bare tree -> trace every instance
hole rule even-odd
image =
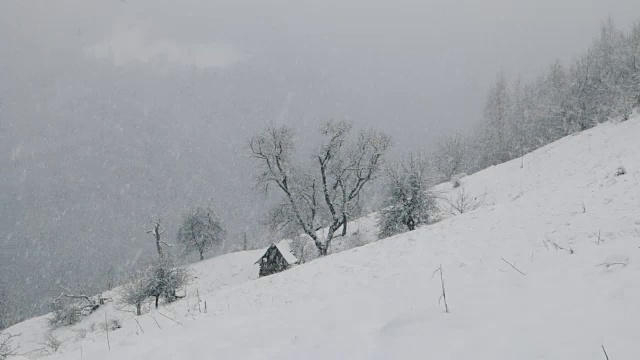
[[[154,237],[158,254],[161,258],[165,256],[162,246],[163,245],[167,247],[171,247],[172,245],[162,240],[161,239],[161,235],[165,232],[161,225],[161,221],[162,220],[158,219],[153,222],[153,228],[145,232],[151,235]]]
[[[146,233],[151,235],[154,237],[156,244],[157,251],[159,256],[162,257],[164,256],[162,246],[160,246],[164,243],[165,244],[161,239],[161,235],[165,232],[164,231],[161,227],[161,221],[160,219],[153,221],[153,229],[147,230],[147,232]]]
[[[468,148],[465,139],[459,134],[445,139],[440,142],[433,156],[433,165],[435,169],[441,177],[443,181],[450,181],[454,175],[458,174],[464,171],[467,164]]]
[[[322,191],[332,220],[329,229],[329,233],[338,229],[342,226],[342,236],[346,235],[349,220],[354,218],[359,212],[359,199],[362,190],[367,183],[373,180],[379,175],[384,156],[391,143],[390,138],[386,134],[374,131],[360,132],[353,144],[344,145],[351,130],[351,124],[343,122],[328,122],[322,127],[321,132],[328,140],[323,146],[317,156],[322,182]]]
[[[253,158],[257,160],[260,167],[260,172],[257,177],[257,187],[262,188],[265,192],[269,191],[269,186],[274,185],[281,190],[284,196],[283,202],[271,212],[270,219],[272,223],[281,223],[280,228],[285,228],[292,223],[304,233],[310,236],[317,244],[319,240],[316,233],[319,204],[317,198],[316,182],[293,166],[291,158],[294,144],[293,139],[293,129],[284,126],[279,128],[271,127],[261,134],[253,137],[250,141],[250,147]]]
[[[216,246],[221,246],[225,234],[225,230],[220,220],[213,210],[209,207],[205,208],[199,207],[189,211],[183,215],[182,225],[178,231],[177,240],[182,247],[185,254],[197,251],[201,260],[205,259],[203,254]]]
[[[257,179],[257,185],[267,190],[272,183],[283,192],[284,200],[270,215],[272,224],[276,224],[280,229],[293,226],[296,230],[308,235],[314,240],[320,255],[326,255],[336,232],[342,227],[342,233],[346,234],[348,221],[355,215],[358,208],[357,204],[363,188],[378,175],[384,154],[390,145],[390,138],[385,134],[373,131],[359,133],[355,141],[350,141],[348,136],[352,129],[351,124],[344,122],[328,122],[321,127],[321,134],[326,140],[313,156],[313,164],[307,169],[294,165],[292,159],[293,145],[293,130],[287,127],[269,128],[263,133],[250,139],[250,147],[253,158],[258,160],[261,170]],[[324,227],[328,228],[323,242],[316,232]]]

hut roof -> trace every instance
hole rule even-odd
[[[276,244],[276,246],[287,262],[291,265],[298,263],[299,260],[293,255],[290,246],[289,242],[287,240],[283,240]]]
[[[270,245],[270,246],[271,247],[267,248],[267,252],[272,246],[275,246],[282,255],[285,260],[290,265],[292,265],[298,263],[299,261],[293,254],[289,243],[288,240],[281,240],[279,243]],[[260,262],[264,256],[264,254],[256,263],[256,264]]]

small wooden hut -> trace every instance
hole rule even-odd
[[[273,244],[268,248],[263,256],[255,263],[260,265],[259,277],[266,276],[283,271],[300,261],[292,254],[290,246],[287,240],[283,240],[276,244]]]

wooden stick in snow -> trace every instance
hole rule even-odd
[[[157,323],[157,319],[155,317],[151,316],[154,320],[159,329],[163,330],[162,329],[158,322]]]
[[[201,306],[201,301],[199,293],[199,289],[197,289],[197,293],[198,307],[199,313],[202,313]]]
[[[134,319],[138,325],[142,333],[144,334],[144,332],[143,328],[142,328],[140,323],[139,323],[138,319]]]
[[[610,266],[618,265],[623,266],[623,267],[627,265],[627,263],[621,262],[615,262],[611,263],[604,263],[596,265],[598,266],[603,266],[607,268],[612,267]]]
[[[603,241],[601,237],[601,230],[599,230],[598,233],[594,233],[594,234],[597,238],[597,240],[595,241],[598,246],[602,241],[603,243]]]
[[[501,257],[502,260],[509,265],[514,269],[524,276],[527,274],[524,273],[514,266],[514,265],[503,258]]]
[[[440,265],[440,267],[433,272],[432,278],[438,271],[440,274],[442,292],[441,295],[438,300],[438,304],[440,304],[441,300],[443,300],[445,307],[445,312],[449,314],[449,310],[446,298],[445,284],[444,282],[442,265]]]
[[[105,310],[105,325],[106,335],[109,351],[111,350],[109,338],[109,332],[107,318],[107,314]]]
[[[601,346],[603,351],[606,358],[606,360],[609,360],[609,358],[605,348],[602,344]]]

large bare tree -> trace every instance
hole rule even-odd
[[[272,127],[251,139],[250,146],[253,158],[257,159],[260,170],[257,180],[258,186],[266,191],[272,184],[281,190],[285,199],[271,214],[271,222],[282,227],[289,226],[300,232],[307,234],[314,240],[320,255],[326,255],[336,232],[342,228],[342,234],[346,235],[349,220],[356,216],[360,197],[365,186],[378,176],[385,154],[390,145],[390,138],[386,134],[372,130],[359,132],[355,137],[351,137],[352,125],[346,122],[327,122],[319,129],[324,141],[312,155],[311,165],[304,167],[295,164],[291,157],[294,149],[293,129],[286,127]],[[324,236],[318,236],[318,230],[325,228]]]
[[[204,260],[204,253],[222,244],[225,234],[225,230],[219,218],[213,209],[209,207],[205,208],[199,207],[186,212],[183,216],[182,223],[178,231],[177,241],[182,247],[185,255],[196,251],[199,255],[200,260]]]

